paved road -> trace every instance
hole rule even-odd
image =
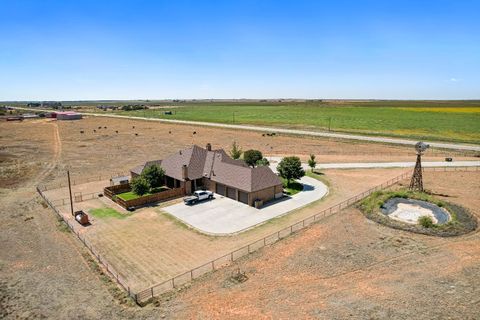
[[[365,163],[361,162],[359,163],[317,163],[316,168],[321,169],[347,169],[370,168],[409,168],[415,166],[415,162],[383,162]],[[480,161],[452,161],[454,162],[436,161],[432,162],[428,161],[423,161],[422,164],[423,167],[480,167]],[[271,163],[270,167],[275,171],[278,163],[281,159],[281,157],[267,157]],[[308,165],[305,163],[301,163],[305,170],[309,169]]]
[[[298,135],[322,137],[341,139],[356,140],[404,145],[413,145],[419,141],[405,139],[358,135],[327,132],[321,132],[301,130],[280,128],[246,125],[242,125],[215,123],[195,121],[191,121],[167,119],[162,119],[138,117],[126,116],[109,114],[87,113],[82,114],[93,116],[117,118],[163,122],[191,125],[196,125],[214,127],[264,132],[272,132]],[[432,142],[424,141],[432,147],[438,148],[459,150],[480,151],[480,146],[474,145],[462,144],[443,142]],[[32,108],[14,107],[15,109],[50,112],[53,110],[48,110]]]

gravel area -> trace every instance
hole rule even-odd
[[[447,210],[429,202],[414,199],[396,198],[392,198],[385,202],[381,209],[381,212],[393,219],[412,224],[416,224],[418,220],[421,216],[430,216],[435,224],[446,224],[451,218]]]

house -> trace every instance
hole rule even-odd
[[[283,186],[279,177],[268,166],[262,166],[251,168],[244,161],[231,159],[223,149],[213,150],[208,143],[205,149],[196,145],[177,152],[162,160],[149,161],[132,169],[131,174],[132,178],[141,174],[144,169],[152,165],[158,165],[165,170],[165,184],[171,188],[184,188],[186,195],[198,189],[205,189],[252,206],[257,199],[265,202],[283,196]]]

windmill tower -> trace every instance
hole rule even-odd
[[[422,169],[421,162],[421,156],[429,147],[429,145],[422,142],[419,142],[415,144],[415,148],[417,153],[417,158],[416,163],[413,174],[410,184],[409,189],[413,191],[417,191],[424,192],[423,185]]]

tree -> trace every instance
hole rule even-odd
[[[163,185],[164,183],[164,177],[165,173],[163,169],[160,166],[156,165],[151,165],[146,168],[143,171],[141,175],[147,182],[150,189],[159,187]]]
[[[230,152],[230,156],[234,159],[240,159],[241,156],[243,152],[241,148],[240,148],[236,142],[235,140],[232,145],[232,148]]]
[[[261,159],[256,162],[256,166],[269,166],[270,164],[269,160],[266,158],[262,158],[264,159]]]
[[[133,192],[138,195],[141,196],[145,194],[149,191],[150,187],[146,179],[141,176],[133,178],[130,184]]]
[[[312,173],[314,171],[314,167],[315,169],[317,162],[316,164],[315,158],[316,158],[314,154],[310,154],[310,157],[308,161],[308,165],[311,169]]]
[[[299,158],[294,156],[286,157],[281,160],[277,168],[279,175],[283,178],[287,180],[287,185],[289,185],[292,179],[299,179],[305,175],[305,173],[302,167],[301,162]]]
[[[253,149],[245,151],[243,156],[244,160],[249,166],[254,167],[255,167],[256,163],[263,158],[263,157],[262,153],[258,150],[251,150]]]

